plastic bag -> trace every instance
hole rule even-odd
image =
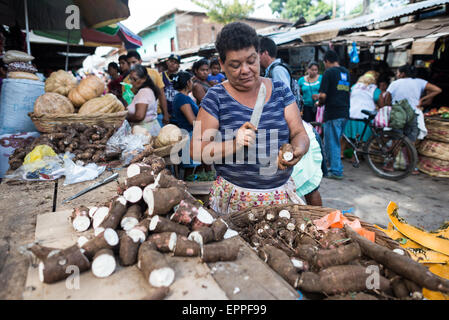
[[[63,166],[63,162],[61,158],[57,156],[45,156],[41,158],[27,164],[24,164],[16,170],[10,175],[6,175],[5,178],[14,180],[37,181],[46,181],[59,179],[61,177],[65,174],[65,170]]]
[[[105,171],[106,167],[104,166],[99,166],[94,163],[90,163],[83,167],[80,163],[74,163],[72,160],[73,157],[72,154],[65,154],[64,157],[64,171],[65,178],[64,185],[68,185],[77,183],[96,179],[100,175]]]
[[[28,164],[41,160],[45,157],[53,157],[57,156],[57,155],[51,147],[47,145],[38,145],[29,153],[25,156],[23,164]]]
[[[150,142],[150,137],[146,135],[139,134],[135,135],[132,134],[132,129],[127,120],[125,120],[122,125],[107,142],[106,151],[107,152],[121,151],[122,154],[121,159],[123,165],[128,165],[134,157],[144,150],[144,146]]]
[[[123,82],[119,83],[123,86],[124,86],[124,91],[122,95],[123,99],[127,102],[128,105],[131,104],[134,97],[134,94],[131,89],[132,87],[132,85],[128,83]]]
[[[339,228],[339,229],[343,228],[346,224],[350,226],[356,232],[363,237],[364,237],[373,242],[375,242],[375,233],[371,231],[367,230],[361,226],[360,221],[356,219],[352,221],[347,218],[343,215],[341,211],[336,210],[319,219],[313,220],[313,224],[314,223],[318,230],[326,230],[330,228]]]
[[[350,62],[356,64],[358,64],[360,61],[357,49],[357,46],[355,40],[352,44],[352,48],[350,54],[349,53],[350,58]]]

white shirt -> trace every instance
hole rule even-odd
[[[362,113],[361,110],[376,111],[376,105],[374,101],[374,93],[377,88],[376,84],[366,85],[362,83],[357,83],[352,87],[350,97],[350,119],[364,119],[369,117]]]
[[[128,112],[135,115],[136,109],[136,104],[147,104],[148,106],[145,118],[142,122],[151,122],[157,118],[157,101],[153,91],[149,88],[141,88],[135,96],[132,102],[128,107]]]
[[[405,99],[409,102],[410,106],[416,111],[420,98],[423,93],[428,82],[422,79],[414,78],[403,78],[392,82],[387,90],[391,94],[392,98],[392,103]]]

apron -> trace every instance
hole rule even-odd
[[[248,189],[237,186],[226,180],[222,177],[218,176],[211,189],[209,199],[210,207],[220,215],[230,214],[236,212],[252,207],[256,207],[273,205],[288,204],[292,203],[297,204],[305,204],[302,200],[296,193],[296,186],[292,178],[291,178],[283,185],[277,188],[269,189]]]

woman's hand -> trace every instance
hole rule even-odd
[[[278,156],[278,168],[281,170],[285,170],[289,167],[295,166],[302,158],[305,154],[307,151],[307,149],[300,148],[298,147],[294,147],[293,150],[293,159],[290,161],[286,161],[283,157],[283,153],[280,149]]]
[[[169,124],[170,122],[170,114],[169,116],[168,112],[165,112],[163,115],[162,123],[165,125]]]
[[[256,128],[249,122],[245,122],[238,130],[236,136],[236,145],[237,149],[254,144],[256,139],[256,134],[257,128]]]

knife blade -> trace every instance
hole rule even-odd
[[[108,183],[118,178],[119,174],[117,173],[115,173],[107,178],[90,186],[76,194],[64,200],[63,200],[61,204],[63,204],[76,198],[98,187]]]
[[[257,130],[259,125],[260,120],[263,110],[265,102],[266,96],[266,88],[263,82],[262,82],[260,87],[254,108],[251,117],[250,122]],[[249,148],[246,146],[244,149],[244,160],[248,160],[248,152]]]
[[[263,82],[262,82],[259,90],[255,106],[252,113],[250,121],[251,124],[258,128],[258,127],[263,109],[265,103],[266,95],[266,88]]]

